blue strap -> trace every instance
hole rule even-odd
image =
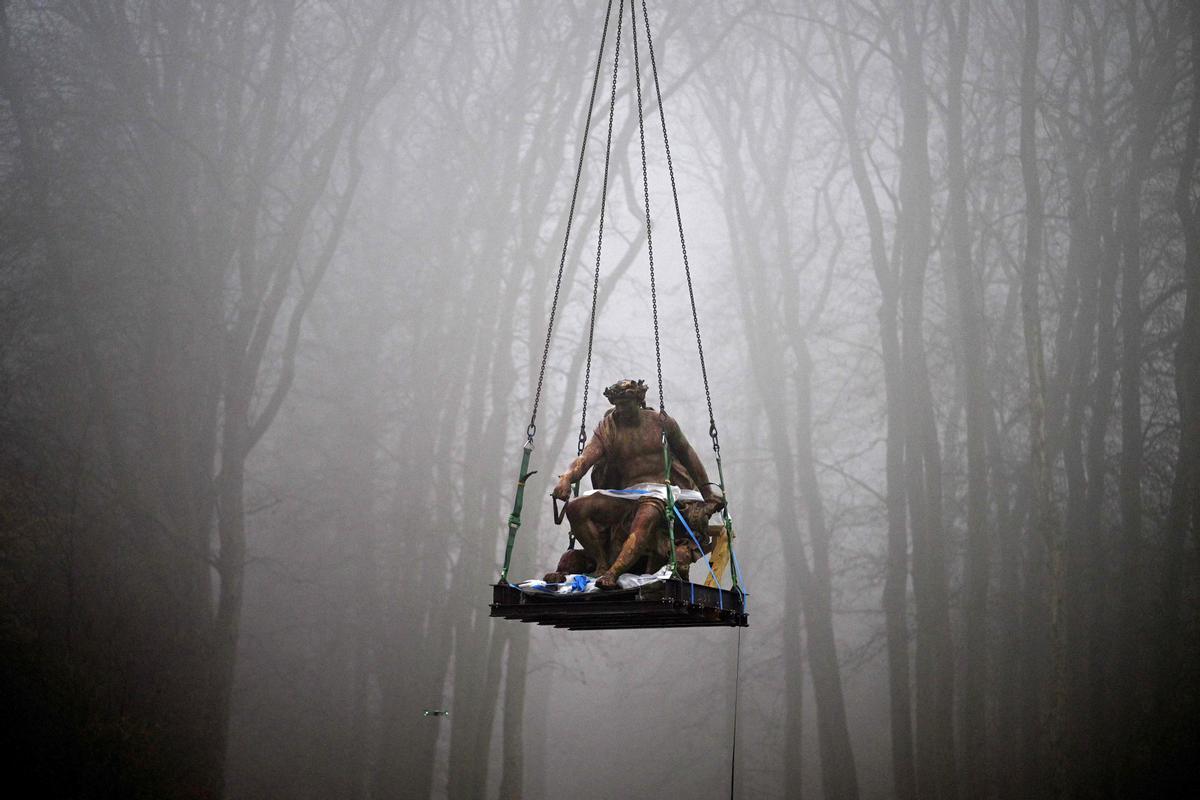
[[[575,591],[582,592],[586,592],[588,585],[588,577],[582,574],[576,574],[572,581],[572,587]]]
[[[694,533],[683,516],[680,512],[677,506],[672,506],[672,510],[702,554],[704,554],[703,549]],[[718,591],[719,608],[723,609],[723,594],[720,588],[720,582],[713,571],[710,563],[707,563],[708,569]],[[691,587],[692,602],[694,605],[694,583],[689,580]],[[674,544],[672,541],[671,545],[673,548]]]

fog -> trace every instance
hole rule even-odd
[[[963,798],[1196,797],[1200,666],[1200,5],[1169,0],[667,0],[45,1],[0,3],[0,635],[8,774],[45,797],[196,798]],[[605,385],[642,378],[718,480],[709,428],[711,404],[750,626],[574,632],[490,617],[522,455],[538,398],[529,479],[508,578],[541,578],[567,548],[567,525],[553,524],[550,491],[606,410]]]

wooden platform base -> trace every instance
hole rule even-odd
[[[720,626],[731,627],[748,627],[748,618],[741,593],[675,580],[669,580],[637,589],[565,595],[529,595],[509,584],[494,584],[490,616],[574,630],[600,630]]]

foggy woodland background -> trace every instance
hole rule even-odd
[[[1184,797],[1195,791],[1200,678],[1200,185],[1200,6],[1178,0],[845,0],[650,3],[649,13],[751,619],[745,630],[566,633],[487,618],[549,311],[606,2],[29,0],[0,3],[0,604],[6,776],[34,778],[42,797],[418,798],[728,796],[736,709],[737,797],[886,798]],[[551,524],[547,492],[575,452],[614,39],[609,29],[553,343],[513,577],[533,577],[554,566],[567,536]],[[592,384],[654,375],[639,149],[626,2]],[[713,468],[659,121],[641,39],[651,206],[663,328],[666,406]],[[589,428],[607,404],[592,391]]]

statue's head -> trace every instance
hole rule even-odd
[[[648,390],[644,380],[622,379],[604,389],[604,395],[614,406],[623,401],[636,401],[638,406],[645,407],[645,397]]]

